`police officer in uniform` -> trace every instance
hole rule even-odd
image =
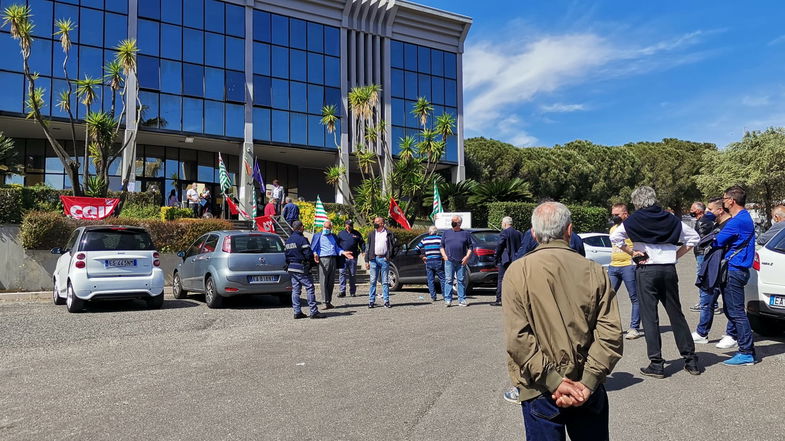
[[[285,244],[285,253],[287,265],[287,270],[291,277],[292,289],[292,304],[294,312],[294,319],[299,319],[307,317],[301,310],[300,299],[301,288],[304,287],[306,291],[308,304],[310,308],[310,318],[314,319],[325,318],[318,312],[313,280],[311,274],[311,264],[313,253],[311,246],[307,238],[303,234],[304,227],[301,221],[295,221],[292,225],[293,231],[292,235],[288,238]]]

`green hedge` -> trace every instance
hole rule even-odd
[[[193,217],[193,211],[189,208],[167,207],[160,207],[160,220],[174,220],[184,218],[189,218]]]
[[[495,202],[488,204],[488,225],[496,228],[500,228],[501,221],[504,216],[511,216],[517,229],[528,229],[531,225],[531,213],[538,204],[532,203],[510,202]],[[575,205],[568,206],[572,214],[573,227],[576,233],[597,232],[607,232],[608,228],[607,226],[609,213],[605,208],[599,207]]]
[[[142,226],[149,231],[157,249],[162,252],[174,252],[184,250],[201,235],[208,232],[218,230],[231,229],[232,225],[229,221],[218,219],[182,219],[171,221],[162,221],[158,219],[145,220],[125,218],[111,218],[101,221],[87,221],[68,218],[59,213],[33,211],[24,216],[20,230],[20,240],[25,249],[49,249],[63,246],[74,229],[80,226],[108,224]]]

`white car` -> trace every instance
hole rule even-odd
[[[600,264],[604,267],[608,267],[611,262],[612,245],[608,234],[602,233],[582,233],[577,235],[582,239],[584,246],[587,258]]]
[[[785,329],[785,230],[783,230],[763,246],[757,250],[749,281],[745,289],[745,301],[748,318],[752,329],[759,334],[765,336],[772,336],[781,334]]]
[[[155,249],[149,234],[145,229],[137,227],[104,225],[78,227],[72,234],[64,248],[54,248],[50,252],[60,255],[53,276],[53,300],[56,305],[66,304],[68,312],[78,312],[83,309],[86,301],[104,299],[144,299],[150,309],[159,308],[163,305],[164,274],[160,266],[159,254]]]

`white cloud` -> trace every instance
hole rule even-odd
[[[753,96],[745,95],[741,100],[741,104],[751,107],[755,107],[768,106],[771,102],[769,96]]]
[[[785,35],[782,35],[768,42],[768,45],[771,46],[779,44],[785,42]]]
[[[571,104],[555,103],[553,104],[540,106],[540,110],[545,113],[566,113],[585,110],[586,106],[582,104]]]

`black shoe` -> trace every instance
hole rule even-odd
[[[312,319],[323,319],[327,317],[323,315],[318,312],[316,312],[309,317]]]
[[[694,375],[699,375],[703,372],[698,364],[697,360],[693,360],[691,361],[686,361],[685,363],[684,370],[688,372],[689,374]]]
[[[346,294],[344,293],[339,293],[337,296],[337,297],[342,298],[342,297],[346,297]]]
[[[294,315],[294,319],[300,319],[305,318],[308,316],[301,312],[300,312]]]
[[[373,303],[369,303],[368,308],[371,309],[375,307],[375,304]]]
[[[389,302],[385,302],[384,305],[385,308],[391,308],[391,306]]]
[[[356,294],[350,294],[350,297],[356,297]]]
[[[717,315],[723,314],[723,308],[721,306],[717,306],[714,311],[714,314]]]
[[[323,308],[325,310],[327,310],[335,308],[330,302],[326,302]]]
[[[502,303],[497,301],[498,302],[495,302],[491,303],[491,306],[500,306],[498,307],[502,306]]]
[[[647,376],[660,379],[665,378],[665,375],[663,367],[651,364],[647,367],[639,369],[642,374]]]

